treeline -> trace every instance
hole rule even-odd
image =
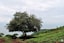
[[[19,38],[16,36],[19,34],[14,33],[16,34],[10,35],[11,34],[4,35],[4,33],[0,33],[0,38],[3,37],[7,37],[13,39]],[[21,37],[20,35],[19,37]]]
[[[43,33],[47,33],[53,31],[64,29],[64,26],[62,26],[52,29],[41,29],[40,31],[33,34],[31,35],[37,35]]]

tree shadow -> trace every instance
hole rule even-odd
[[[27,37],[23,36],[20,36],[19,39],[23,39],[26,38],[26,39],[37,38],[34,36],[25,36]]]

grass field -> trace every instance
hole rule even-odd
[[[47,32],[41,32],[33,34],[35,35],[33,36],[37,38],[28,39],[30,40],[27,41],[31,41],[40,42],[46,41],[50,42],[54,42],[59,41],[60,43],[61,39],[64,39],[64,27],[59,27],[59,28],[51,30],[45,31]]]
[[[49,43],[53,43],[57,41],[60,42],[62,38],[64,41],[64,27],[60,27],[58,28],[49,30],[41,31],[35,33],[31,36],[36,37],[34,38],[28,39],[24,41],[21,40],[23,39],[12,39],[8,37],[0,37],[0,43],[42,43],[46,42]]]

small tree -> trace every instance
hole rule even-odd
[[[13,37],[11,38],[16,39],[18,34],[16,33],[11,36]]]
[[[5,37],[12,38],[12,35],[8,34],[6,35],[5,36]]]
[[[41,22],[42,23],[40,19],[38,19],[33,15],[29,15],[25,12],[21,13],[20,12],[16,12],[14,15],[14,17],[10,22],[7,27],[7,30],[8,28],[10,32],[17,31],[22,31],[23,32],[23,36],[26,37],[26,32],[32,32],[30,31],[34,32],[39,31],[41,26]]]
[[[5,35],[5,37],[12,38],[12,39],[16,39],[18,34],[14,33],[16,34],[11,35],[9,34]]]
[[[0,36],[1,38],[4,34],[5,33],[0,33]]]

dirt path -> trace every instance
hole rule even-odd
[[[17,39],[18,40],[13,40],[12,43],[26,43],[26,41],[22,41]]]
[[[0,39],[0,43],[5,43],[5,40],[4,39]]]

